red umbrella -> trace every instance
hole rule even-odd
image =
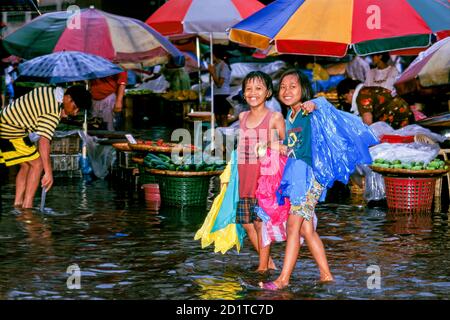
[[[211,62],[212,60],[212,49],[213,39],[227,39],[227,35],[226,30],[243,19],[263,8],[263,4],[256,0],[169,0],[147,19],[145,22],[164,35],[186,34],[209,35],[211,50]],[[214,100],[211,98],[211,107],[212,115],[214,112]],[[199,57],[199,43],[197,39],[197,54]],[[211,120],[214,129],[213,116]],[[213,90],[210,95],[213,96]],[[200,100],[202,95],[199,95]]]

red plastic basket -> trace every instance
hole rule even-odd
[[[382,136],[381,136],[380,140],[381,142],[394,143],[409,143],[414,142],[414,136],[401,136],[393,134],[386,134]]]
[[[382,137],[381,135],[380,141],[383,143],[410,143],[414,142],[414,136],[409,136],[391,135],[383,135]]]
[[[386,194],[388,208],[390,211],[403,212],[418,213],[431,212],[432,204],[434,194],[436,179],[435,177],[431,178],[413,178],[411,177],[407,178],[391,177],[385,176],[384,178]]]

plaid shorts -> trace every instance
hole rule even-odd
[[[257,216],[256,209],[258,202],[256,198],[240,198],[239,201],[237,209],[236,218],[236,223],[239,224],[249,224],[254,222],[255,221],[261,221],[261,219]]]
[[[322,185],[317,182],[317,180],[313,179],[313,183],[310,189],[306,193],[306,197],[304,202],[297,206],[291,205],[290,214],[294,214],[304,218],[308,221],[310,220],[314,213],[315,208],[322,193],[324,189]]]

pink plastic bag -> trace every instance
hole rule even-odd
[[[280,184],[284,169],[287,161],[287,157],[274,150],[268,149],[266,154],[260,161],[261,164],[260,169],[261,176],[258,180],[258,186],[256,192],[256,197],[258,200],[258,204],[270,218],[271,224],[275,226],[287,221],[290,208],[290,203],[287,198],[283,206],[279,206],[276,197],[276,191]]]

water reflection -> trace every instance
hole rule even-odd
[[[319,271],[306,246],[301,247],[300,256],[289,287],[279,292],[260,291],[257,282],[276,278],[281,270],[265,275],[254,274],[258,258],[246,239],[240,254],[233,249],[226,254],[214,253],[211,247],[201,249],[199,242],[192,239],[207,213],[207,208],[162,208],[158,211],[152,210],[145,201],[143,191],[100,180],[57,179],[54,187],[47,196],[45,213],[36,210],[18,211],[12,208],[14,185],[10,184],[2,189],[3,210],[0,219],[0,298],[7,299],[424,299],[447,298],[450,286],[450,234],[447,215],[443,214],[425,215],[392,215],[382,210],[364,208],[359,201],[349,201],[344,204],[327,204],[318,206],[317,213],[319,218],[318,229],[325,245],[330,266],[336,278],[335,283],[325,285],[318,283]],[[81,267],[81,290],[70,290],[66,288],[67,267],[75,263]],[[380,290],[367,289],[367,268],[372,265],[380,266],[382,279]],[[276,265],[280,268],[284,257],[284,243],[276,243],[271,250]],[[213,187],[210,197],[211,201],[215,191]]]

